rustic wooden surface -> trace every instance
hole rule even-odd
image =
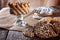
[[[1,28],[0,29],[0,40],[6,40],[8,32],[8,30]]]
[[[6,40],[30,40],[30,38],[25,37],[22,32],[14,31],[9,31],[8,35]]]
[[[41,39],[37,37],[32,38],[28,38],[23,35],[22,32],[18,31],[12,31],[14,30],[9,31],[5,29],[1,28],[0,29],[0,40],[60,40],[60,36],[52,38],[46,39]]]

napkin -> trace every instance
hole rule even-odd
[[[8,28],[12,26],[13,26],[14,21],[15,23],[16,17],[16,16],[10,14],[10,8],[8,7],[6,7],[0,10],[0,27],[4,28]]]

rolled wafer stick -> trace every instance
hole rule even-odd
[[[30,7],[30,2],[27,3],[28,7]]]
[[[11,7],[12,3],[9,2],[8,5],[11,9]]]
[[[19,4],[17,4],[17,8],[24,14],[26,14],[26,12],[21,8]]]
[[[15,12],[17,11],[13,9],[12,4],[13,3],[8,3],[8,4],[11,9],[10,10],[11,14],[13,14],[17,15],[19,13]]]
[[[15,9],[19,14],[23,14],[15,7],[17,6],[16,3],[13,3],[12,5],[13,9]]]
[[[11,11],[16,15],[17,15],[19,14],[15,11],[17,10],[12,9]]]
[[[28,3],[23,4],[25,5],[25,7],[29,8],[27,4]]]
[[[22,7],[25,12],[28,13],[28,9],[23,5],[25,4],[22,4]]]
[[[27,8],[29,12],[30,4],[31,3],[27,3],[28,8]]]
[[[25,6],[29,13],[29,8],[27,3],[25,3]]]

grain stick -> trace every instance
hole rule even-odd
[[[15,11],[17,10],[12,9],[11,11],[16,15],[17,15],[19,14]]]
[[[17,4],[17,8],[24,14],[26,14],[26,12],[21,8],[19,4]]]
[[[20,14],[22,13],[15,7],[17,6],[15,2],[15,5],[13,2],[12,7]]]
[[[28,13],[28,9],[23,5],[25,4],[22,4],[22,7],[26,13]]]

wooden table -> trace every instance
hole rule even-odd
[[[27,38],[22,33],[21,30],[25,29],[20,26],[6,26],[6,27],[2,27],[2,26],[0,26],[0,40],[44,40],[44,39],[40,39],[41,38],[35,37],[35,38]],[[38,23],[39,21],[35,19],[34,20],[32,16],[34,15],[32,14],[27,17],[24,19],[29,25],[34,26],[35,24]],[[1,17],[0,17],[1,20],[1,18],[3,19],[7,17],[7,18],[12,17],[10,16],[9,10],[5,10],[3,13],[0,13],[0,15]],[[45,40],[59,40],[60,39],[60,36],[59,37],[50,38]],[[2,14],[4,14],[6,17],[3,17],[3,15]],[[60,17],[57,17],[57,18],[60,20],[60,19],[59,19]],[[15,18],[15,16],[12,19]],[[5,21],[4,19],[3,21]],[[4,28],[3,30],[2,28]],[[15,30],[14,32],[13,30]],[[5,28],[7,28],[5,29]],[[7,30],[7,29],[9,29]],[[7,12],[6,11],[7,11]],[[8,16],[8,17],[7,16]],[[3,17],[3,18],[2,17]],[[8,22],[9,22],[9,21]]]

